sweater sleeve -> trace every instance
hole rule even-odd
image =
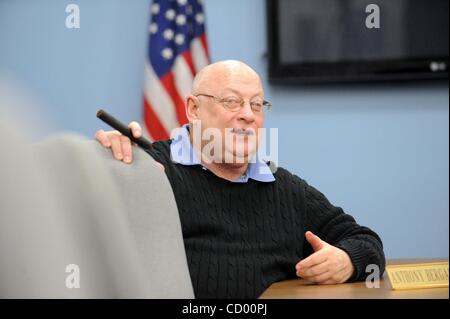
[[[333,206],[321,192],[303,181],[304,185],[306,216],[306,230],[310,230],[328,243],[343,250],[350,256],[355,270],[348,282],[365,280],[366,276],[366,267],[371,264],[377,264],[380,270],[380,274],[383,274],[385,267],[385,259],[382,242],[379,236],[373,231],[366,227],[358,225],[353,217],[345,213],[341,208]],[[305,239],[304,252],[313,252],[309,244]]]

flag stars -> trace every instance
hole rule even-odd
[[[166,29],[163,33],[164,40],[165,39],[169,41],[173,39],[174,37],[174,31],[171,29]]]
[[[176,23],[181,26],[183,26],[186,22],[186,16],[182,14],[181,14],[177,16],[176,19]]]
[[[169,48],[166,48],[161,51],[161,53],[162,57],[166,60],[170,60],[173,56],[173,50]]]
[[[149,27],[149,32],[152,34],[154,34],[158,32],[158,25],[155,23],[151,23]]]
[[[151,13],[154,15],[158,14],[160,10],[160,5],[157,3],[155,3],[151,5]]]
[[[204,15],[202,13],[198,13],[195,15],[195,19],[198,24],[203,24],[205,20]]]
[[[175,43],[178,45],[183,45],[185,40],[185,36],[182,34],[177,34],[175,37]]]
[[[167,20],[171,21],[175,18],[176,14],[175,10],[171,9],[170,9],[166,11],[165,16]]]
[[[180,6],[186,5],[187,1],[188,0],[179,0],[177,1]]]

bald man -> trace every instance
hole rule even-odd
[[[196,298],[256,298],[274,282],[293,278],[297,276],[318,284],[335,284],[366,279],[365,269],[370,264],[378,265],[381,275],[386,267],[381,238],[369,228],[357,224],[354,218],[331,204],[324,195],[297,176],[280,167],[276,171],[260,158],[257,152],[260,141],[260,130],[264,125],[264,114],[271,104],[264,100],[264,93],[259,75],[247,65],[238,61],[228,60],[211,64],[199,72],[194,79],[192,92],[186,99],[186,112],[189,123],[177,131],[170,140],[154,142],[152,149],[146,150],[155,160],[162,164],[173,189],[179,212],[189,267]],[[111,148],[115,158],[129,164],[132,160],[132,148],[130,140],[114,131],[108,133],[101,130],[96,133],[96,138],[103,146]],[[129,125],[135,137],[141,136],[143,130],[135,121]]]

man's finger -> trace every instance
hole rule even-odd
[[[127,137],[122,135],[120,138],[121,145],[123,156],[123,161],[128,164],[132,162],[132,148],[130,139]]]
[[[142,130],[140,126],[136,121],[131,121],[128,126],[131,130],[132,131],[132,135],[136,138],[138,138],[142,136]]]
[[[315,253],[314,253],[308,257],[297,263],[296,268],[297,270],[302,268],[306,268],[305,269],[324,262],[327,258],[327,253],[324,251],[319,251]]]
[[[318,283],[318,284],[323,285],[332,285],[337,283],[333,281],[334,280],[329,279],[323,282]]]
[[[111,147],[114,157],[118,160],[122,160],[123,158],[122,148],[121,145],[120,136],[116,135],[110,135]]]
[[[331,277],[323,282],[319,283],[322,284],[336,284],[345,282],[344,278],[344,274],[343,270],[337,271],[339,272],[334,272],[331,270],[329,271],[332,273]]]
[[[328,264],[326,259],[325,261],[319,264],[312,267],[306,268],[301,268],[297,270],[297,275],[303,278],[305,278],[320,275],[324,273],[329,271],[329,262]]]
[[[306,279],[306,280],[317,283],[322,283],[326,282],[332,278],[332,274],[329,270],[328,272],[321,274],[320,275],[311,277]]]
[[[347,274],[346,273],[345,268],[344,268],[340,270],[336,272],[335,271],[331,279],[332,281],[333,279],[333,283],[342,283],[346,281],[349,277],[345,275]]]
[[[305,233],[305,237],[306,239],[310,244],[315,252],[320,250],[321,249],[325,246],[325,242],[322,241],[318,236],[314,234],[310,231],[308,231]]]
[[[104,130],[100,129],[102,130],[98,130],[95,134],[95,139],[100,142],[103,146],[108,148],[111,147],[111,143],[107,135]]]

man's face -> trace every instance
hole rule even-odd
[[[259,77],[253,72],[246,70],[242,70],[237,72],[223,72],[215,77],[216,81],[207,85],[199,93],[212,95],[222,99],[228,100],[232,99],[245,101],[244,106],[236,111],[229,110],[217,99],[200,95],[198,96],[199,106],[198,119],[201,120],[202,132],[210,128],[216,128],[221,133],[222,143],[222,162],[229,162],[230,157],[235,162],[246,162],[256,153],[259,142],[259,128],[262,128],[264,124],[264,111],[257,112],[253,110],[250,105],[251,102],[261,103],[263,99],[263,92]],[[203,145],[208,144],[210,141],[203,141]]]

